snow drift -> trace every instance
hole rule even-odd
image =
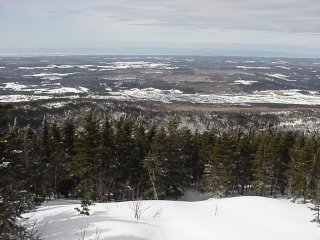
[[[296,240],[306,239],[311,240],[320,240],[320,228],[314,223],[310,222],[313,218],[312,213],[305,204],[296,204],[286,200],[282,200],[258,197],[236,197],[223,199],[211,199],[203,201],[190,202],[184,201],[143,201],[142,206],[144,210],[140,220],[135,220],[134,215],[130,207],[131,202],[111,203],[98,203],[91,207],[91,216],[80,215],[73,209],[80,206],[73,201],[51,201],[38,208],[34,213],[27,214],[29,224],[35,222],[35,227],[44,238],[50,240],[64,240],[77,239],[81,228],[86,230],[85,239],[94,239],[97,233],[100,240],[193,240],[197,239],[202,240],[208,239],[231,240],[235,239],[240,240],[281,240],[285,239]]]

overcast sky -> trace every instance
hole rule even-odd
[[[72,48],[121,46],[121,43],[135,43],[140,46],[146,43],[162,46],[166,43],[175,47],[184,46],[215,48],[219,46],[238,46],[245,45],[247,49],[252,44],[252,50],[274,47],[275,51],[284,47],[299,52],[305,52],[305,56],[312,52],[311,56],[320,56],[320,4],[320,0],[179,0],[24,0],[0,0],[0,48]]]

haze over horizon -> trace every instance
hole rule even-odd
[[[0,53],[51,53],[134,54],[169,54],[214,55],[266,56],[307,57],[320,57],[320,5],[318,0],[271,0],[262,2],[258,0],[200,0],[196,1],[188,0],[111,0],[107,1],[99,0],[92,1],[86,0],[58,0],[54,1],[42,0],[0,0]]]

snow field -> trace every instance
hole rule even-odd
[[[36,229],[43,233],[42,237],[49,240],[77,239],[76,234],[82,226],[86,228],[86,239],[95,239],[96,230],[100,236],[100,240],[181,240],[192,240],[196,239],[207,240],[217,239],[222,240],[229,240],[233,239],[242,240],[281,240],[285,239],[296,240],[320,240],[320,228],[314,223],[310,222],[313,218],[312,213],[305,204],[296,204],[286,200],[282,200],[258,197],[235,197],[222,199],[212,199],[194,202],[178,201],[143,201],[142,208],[146,210],[142,213],[141,220],[134,220],[134,214],[130,207],[130,202],[112,203],[98,203],[91,207],[91,216],[80,215],[73,209],[80,205],[64,200],[50,202],[38,208],[37,212],[27,214],[30,223],[36,221]]]

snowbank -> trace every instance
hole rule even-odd
[[[81,228],[86,228],[86,239],[94,239],[97,230],[101,240],[111,239],[116,240],[204,240],[208,239],[231,240],[235,239],[240,240],[281,240],[285,239],[296,240],[306,239],[311,240],[320,240],[320,228],[310,222],[313,218],[312,213],[305,205],[295,204],[288,201],[258,197],[236,197],[223,199],[212,199],[195,202],[173,201],[143,201],[142,207],[148,209],[142,213],[141,220],[135,220],[134,215],[130,207],[130,202],[114,203],[99,203],[91,207],[91,216],[80,215],[73,209],[80,205],[69,201],[53,201],[41,207],[34,213],[27,214],[31,223],[36,220],[36,229],[43,233],[42,237],[49,240],[77,239],[76,234]]]

